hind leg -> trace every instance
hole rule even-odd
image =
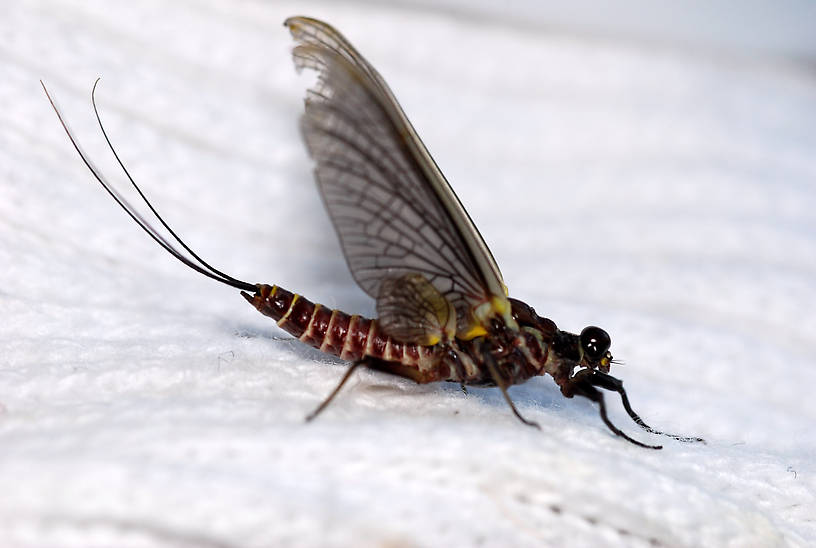
[[[306,422],[309,422],[316,418],[329,404],[335,397],[357,368],[365,364],[364,359],[354,362],[345,373],[338,385],[335,388],[320,404],[316,409],[306,416]]]
[[[423,384],[443,380],[441,372],[438,368],[422,371],[415,367],[407,366],[397,362],[386,361],[369,356],[365,356],[359,360],[355,361],[345,373],[336,387],[323,401],[315,410],[306,417],[307,422],[311,421],[326,408],[340,391],[344,385],[349,379],[357,368],[363,366],[373,370],[380,371],[412,380],[420,384]]]

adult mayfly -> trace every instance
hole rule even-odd
[[[318,81],[307,93],[301,127],[306,146],[315,163],[315,179],[340,240],[351,274],[362,289],[376,300],[377,320],[325,308],[276,285],[246,283],[209,265],[182,241],[147,200],[117,155],[100,119],[93,90],[92,103],[100,129],[121,168],[150,210],[173,239],[166,238],[108,183],[82,150],[47,91],[48,98],[76,151],[101,185],[145,232],[180,262],[203,275],[237,289],[250,304],[302,342],[351,362],[340,383],[307,419],[313,419],[330,403],[353,372],[361,366],[421,382],[450,381],[473,386],[497,386],[513,413],[527,425],[539,427],[522,416],[507,393],[508,387],[539,375],[550,374],[566,397],[583,396],[597,403],[604,423],[613,433],[641,447],[661,449],[630,438],[609,420],[601,389],[618,392],[628,416],[646,431],[685,441],[704,441],[652,430],[632,409],[620,380],[608,374],[612,362],[609,334],[597,326],[586,327],[579,335],[565,332],[521,301],[510,298],[493,255],[381,76],[336,29],[325,23],[308,17],[291,17],[284,22],[297,44],[292,51],[296,68],[316,71]]]

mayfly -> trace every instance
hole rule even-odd
[[[703,441],[654,431],[632,409],[620,380],[608,374],[612,360],[608,332],[592,325],[575,334],[563,331],[522,301],[509,297],[498,266],[486,243],[415,131],[384,79],[337,30],[325,23],[308,17],[291,17],[284,22],[296,42],[293,53],[295,68],[316,71],[317,83],[307,92],[300,130],[315,165],[314,176],[338,236],[351,273],[363,291],[376,300],[377,320],[323,307],[276,285],[246,283],[209,265],[181,240],[148,201],[120,160],[104,128],[92,92],[92,104],[102,134],[127,178],[172,239],[166,238],[108,183],[82,150],[47,91],[48,98],[76,151],[99,183],[145,232],[177,260],[203,275],[237,289],[250,304],[302,342],[353,363],[337,386],[306,419],[315,418],[334,398],[354,371],[361,366],[424,383],[450,381],[472,386],[497,386],[515,416],[529,426],[540,427],[521,415],[508,394],[508,387],[539,375],[550,374],[566,397],[582,396],[598,404],[601,419],[613,433],[641,447],[660,449],[629,437],[609,420],[601,389],[617,392],[629,417],[646,431],[685,441]]]

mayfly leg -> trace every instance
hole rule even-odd
[[[354,362],[348,369],[336,387],[320,404],[316,409],[306,416],[306,422],[310,422],[318,416],[331,402],[340,391],[344,385],[349,379],[356,369],[361,366],[366,364],[365,358]]]
[[[492,378],[500,390],[505,400],[510,407],[512,411],[519,420],[525,424],[536,428],[540,430],[541,428],[537,422],[526,419],[518,410],[507,392],[507,383],[500,375],[494,358],[489,352],[485,352],[484,355],[487,367]]]
[[[312,420],[326,408],[337,395],[356,369],[361,366],[365,366],[369,369],[386,373],[411,380],[419,384],[424,384],[443,380],[438,369],[421,371],[412,366],[405,365],[399,362],[379,359],[373,356],[367,355],[356,361],[351,365],[335,388],[315,410],[306,417],[307,422]]]
[[[649,445],[631,438],[613,424],[608,417],[603,394],[588,383],[581,382],[577,385],[574,394],[580,395],[598,403],[601,418],[607,427],[615,434],[640,447],[658,450],[662,449],[662,445]]]
[[[696,442],[705,443],[704,439],[700,437],[694,437],[682,436],[663,432],[655,429],[646,424],[636,412],[632,408],[621,380],[602,372],[593,370],[586,380],[592,385],[619,393],[624,409],[633,421],[646,431],[650,433],[669,437],[682,442]]]

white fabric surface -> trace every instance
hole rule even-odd
[[[816,366],[816,160],[816,80],[811,66],[773,56],[728,54],[557,32],[435,11],[361,4],[186,2],[95,3],[45,0],[10,4],[0,27],[0,547],[155,546],[804,546],[816,544]],[[37,82],[43,77],[87,150],[108,176],[122,180],[94,124],[88,93],[99,75],[98,101],[111,136],[132,173],[168,220],[205,259],[241,279],[278,284],[349,313],[373,313],[373,304],[353,283],[320,202],[296,125],[307,80],[293,72],[284,17],[300,13],[324,18],[339,28],[384,75],[488,242],[512,292],[567,330],[597,323],[609,331],[633,405],[653,427],[706,437],[708,445],[681,444],[641,433],[610,396],[612,420],[638,439],[666,444],[663,451],[642,450],[608,433],[590,402],[564,399],[549,377],[510,390],[522,413],[541,424],[540,432],[518,423],[494,388],[461,393],[457,385],[420,385],[370,372],[358,374],[317,422],[305,425],[302,418],[335,386],[346,366],[287,337],[232,290],[188,271],[141,234],[95,183],[70,147]]]

